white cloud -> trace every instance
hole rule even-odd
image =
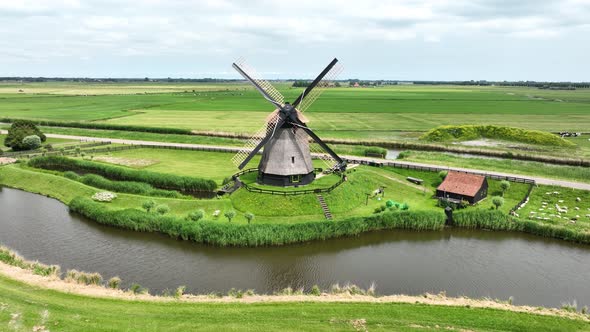
[[[18,1],[0,0],[0,32],[4,36],[0,41],[0,65],[30,60],[51,62],[55,58],[71,57],[87,63],[107,58],[131,57],[168,58],[200,58],[202,62],[218,60],[220,56],[255,54],[284,57],[296,60],[300,58],[311,59],[310,53],[350,52],[352,57],[367,51],[364,47],[383,53],[396,52],[401,49],[413,50],[421,43],[473,48],[473,40],[482,41],[480,47],[485,48],[488,40],[527,42],[566,40],[589,30],[590,0],[568,0],[560,1],[538,0],[410,0],[388,1],[378,0],[348,1],[336,0],[258,1],[216,0],[193,1],[173,0],[124,1],[110,0],[80,2],[76,0],[35,1],[25,0]]]

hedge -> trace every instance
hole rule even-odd
[[[214,191],[217,186],[213,180],[194,177],[182,176],[171,174],[158,173],[149,171],[132,169],[84,160],[67,158],[60,156],[47,156],[32,158],[28,163],[30,167],[62,171],[72,171],[82,173],[91,173],[100,175],[112,180],[123,181],[133,181],[146,183],[156,188],[170,190],[177,190],[185,192]]]
[[[163,134],[175,134],[190,135],[192,134],[191,130],[175,128],[139,126],[131,125],[121,125],[106,123],[84,122],[66,122],[46,120],[32,120],[31,122],[37,125],[42,126],[64,127],[73,128],[95,129],[110,130],[132,131],[137,132],[147,132]],[[6,118],[1,118],[0,122],[11,123],[16,121],[20,121],[20,119]]]
[[[388,212],[363,218],[357,217],[336,222],[330,221],[320,221],[292,224],[255,224],[247,225],[224,222],[204,220],[197,222],[173,216],[163,216],[136,209],[110,210],[86,197],[76,197],[69,204],[71,211],[78,213],[99,223],[137,231],[150,232],[160,232],[175,238],[219,246],[273,246],[346,236],[357,235],[363,232],[399,228],[417,230],[439,230],[444,227],[445,217],[443,213],[434,211],[410,211]]]

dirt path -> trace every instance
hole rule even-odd
[[[46,137],[98,142],[103,141],[119,144],[140,145],[168,147],[176,147],[199,148],[204,150],[213,149],[217,151],[232,152],[237,152],[242,148],[238,147],[234,147],[214,145],[174,143],[136,140],[92,137],[68,135],[54,134],[46,134]],[[535,180],[537,184],[557,186],[585,190],[590,190],[590,183],[585,183],[565,180],[553,179],[535,176],[529,176],[507,173],[457,167],[447,167],[439,165],[400,161],[396,160],[395,163],[402,165],[412,165],[426,167],[432,167],[443,168],[446,170],[450,170],[468,172],[475,172],[484,175],[493,175],[500,176],[517,177]],[[391,160],[354,156],[345,156],[342,158],[359,162],[392,162]],[[7,130],[0,130],[0,134],[5,134]]]

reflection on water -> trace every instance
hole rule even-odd
[[[0,242],[14,249],[27,258],[50,264],[59,264],[64,270],[72,268],[99,272],[106,278],[117,275],[128,283],[137,282],[155,292],[185,284],[190,292],[201,293],[216,291],[224,292],[233,287],[269,293],[288,286],[296,288],[316,284],[326,288],[333,283],[351,281],[365,288],[373,281],[381,294],[437,292],[445,290],[447,294],[506,299],[513,295],[516,303],[536,305],[558,306],[563,302],[576,299],[580,306],[590,303],[590,289],[587,285],[587,278],[590,273],[590,247],[520,234],[461,230],[456,229],[439,232],[420,232],[394,231],[365,234],[361,236],[275,248],[218,248],[170,239],[162,235],[127,231],[103,226],[69,213],[67,207],[55,200],[17,190],[6,188],[0,192]]]

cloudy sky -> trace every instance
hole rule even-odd
[[[95,1],[73,0],[0,0],[0,76],[130,77],[205,77],[238,78],[229,65],[239,57],[245,57],[250,65],[267,78],[307,78],[315,76],[333,57],[338,57],[345,68],[339,78],[430,80],[525,80],[590,81],[590,0],[397,0],[297,0],[291,1],[269,0],[246,1],[222,0],[189,1],[179,0],[117,0]]]

